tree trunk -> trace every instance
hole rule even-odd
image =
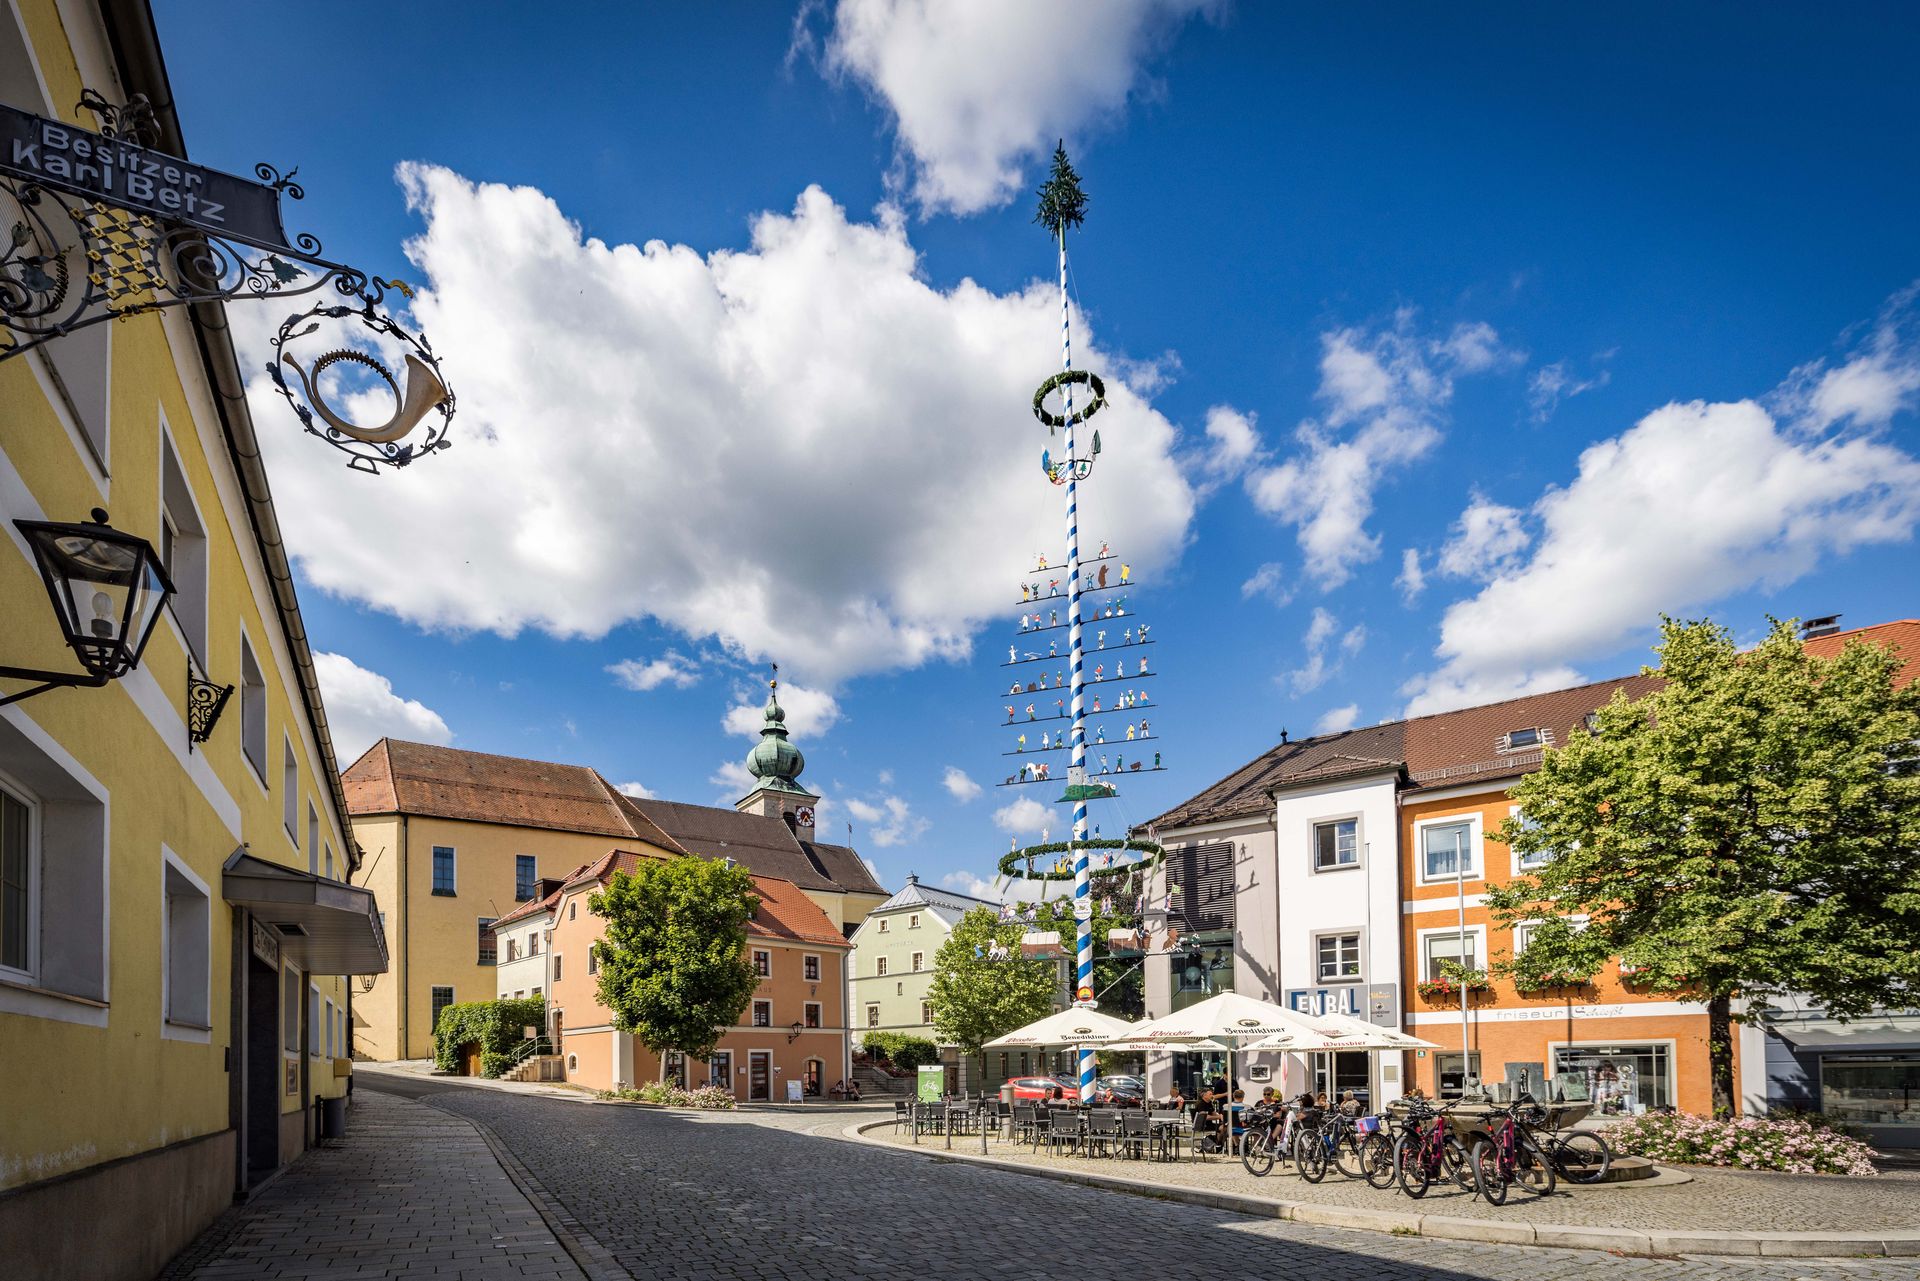
[[[1731,1016],[1731,997],[1720,993],[1708,1001],[1708,1038],[1710,1065],[1712,1112],[1717,1117],[1732,1116],[1738,1111],[1735,1090],[1733,1030]]]

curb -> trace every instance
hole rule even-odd
[[[952,1149],[915,1149],[868,1136],[866,1132],[894,1122],[852,1122],[841,1130],[842,1139],[892,1151],[942,1160],[963,1161],[1008,1172],[1259,1217],[1392,1234],[1462,1241],[1597,1250],[1626,1255],[1702,1255],[1810,1258],[1876,1257],[1920,1257],[1920,1227],[1867,1233],[1782,1232],[1640,1231],[1609,1227],[1534,1223],[1523,1220],[1490,1220],[1331,1205],[1164,1184],[1129,1177],[1035,1166]]]

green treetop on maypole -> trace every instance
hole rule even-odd
[[[1039,190],[1039,203],[1035,221],[1045,227],[1055,240],[1062,238],[1066,229],[1079,226],[1083,222],[1089,198],[1081,186],[1079,176],[1070,163],[1062,140],[1056,147],[1050,177]]]

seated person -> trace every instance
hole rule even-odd
[[[1223,1129],[1225,1122],[1221,1109],[1221,1102],[1215,1098],[1211,1087],[1203,1089],[1198,1100],[1192,1106],[1194,1131],[1197,1142],[1206,1139],[1217,1144],[1223,1142]]]
[[[1350,1118],[1355,1118],[1362,1115],[1364,1109],[1357,1097],[1356,1092],[1352,1089],[1347,1089],[1344,1094],[1338,1109],[1342,1114]]]
[[[1165,1104],[1167,1109],[1177,1112],[1184,1112],[1187,1107],[1187,1101],[1178,1082],[1173,1085]]]
[[[1245,1131],[1246,1112],[1244,1090],[1234,1089],[1230,1095],[1232,1107],[1227,1111],[1232,1135],[1242,1135]]]

